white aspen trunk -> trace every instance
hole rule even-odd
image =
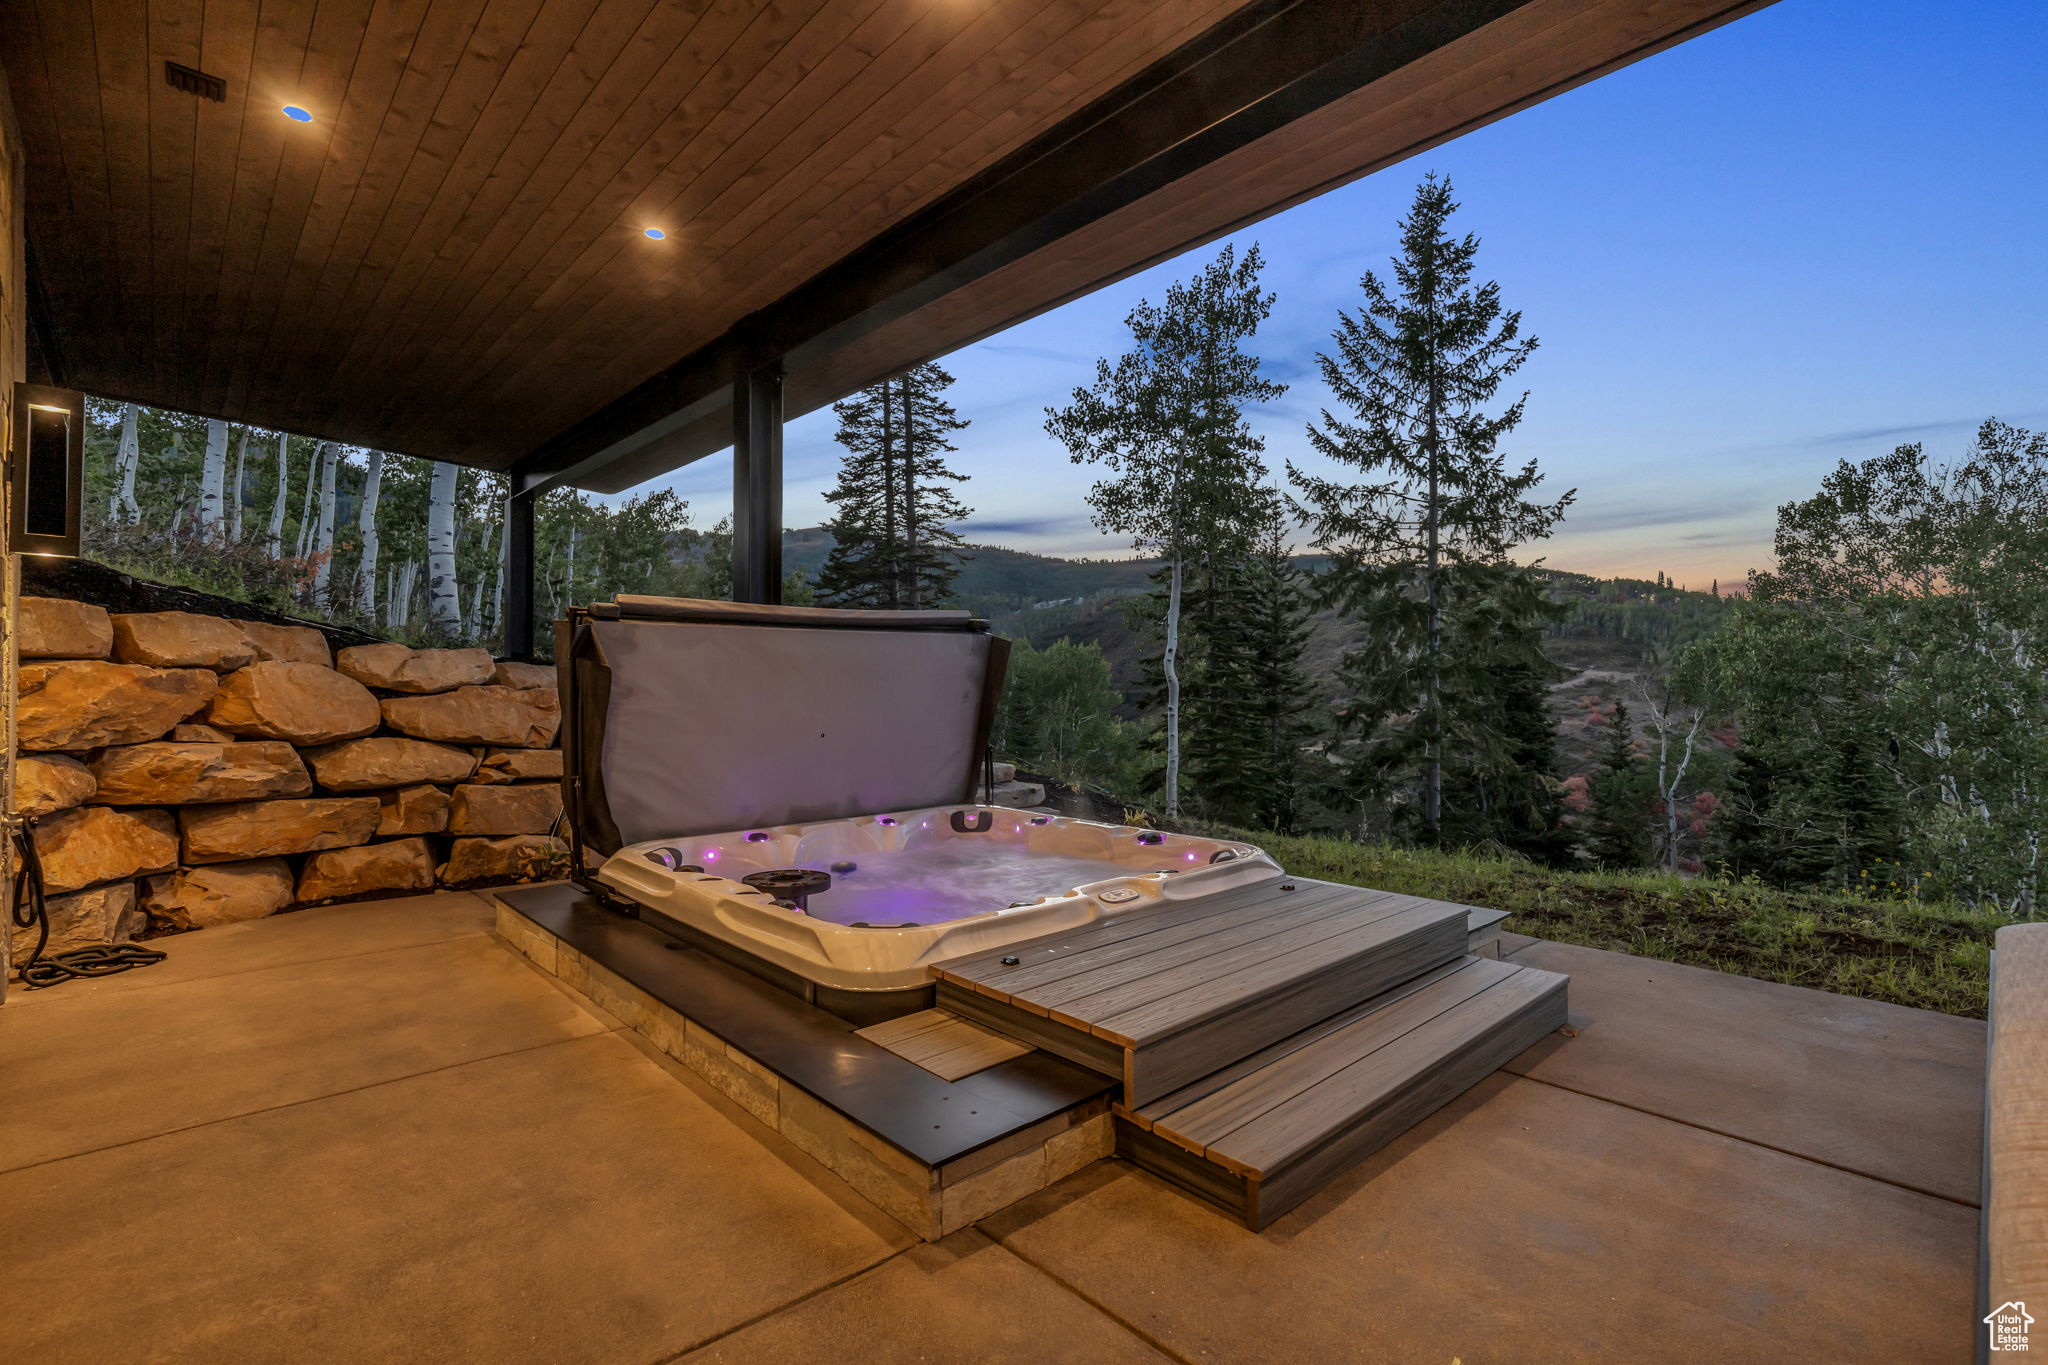
[[[315,562],[312,593],[312,605],[323,612],[328,610],[336,513],[336,483],[340,458],[339,448],[323,442],[327,454],[321,465],[317,528],[311,552]]]
[[[562,603],[566,606],[575,606],[575,565],[578,536],[578,528],[574,518],[575,506],[571,504],[571,519],[566,555],[566,569]]]
[[[236,450],[235,473],[228,504],[229,539],[236,544],[240,543],[243,526],[243,503],[246,475],[246,462],[250,431],[245,427],[239,432]]]
[[[117,456],[117,488],[110,503],[110,520],[117,524],[132,525],[140,521],[140,509],[135,497],[135,482],[139,461],[138,406],[131,403],[125,405]]]
[[[413,592],[416,583],[417,561],[409,561],[394,568],[394,579],[389,595],[390,608],[387,618],[387,626],[394,632],[403,630],[409,625]]]
[[[1166,623],[1166,637],[1162,661],[1167,690],[1166,730],[1165,813],[1168,818],[1177,817],[1179,810],[1180,725],[1180,681],[1178,671],[1178,652],[1183,582],[1182,560],[1177,555],[1171,562],[1169,599]]]
[[[277,482],[265,540],[265,552],[273,561],[281,557],[282,533],[286,511],[289,470],[289,437],[280,431],[277,435]]]
[[[377,518],[384,458],[384,452],[373,450],[368,453],[367,469],[359,518],[359,531],[361,539],[361,560],[358,573],[359,595],[356,609],[367,620],[373,620],[375,613],[379,548]]]
[[[455,465],[436,461],[433,468],[427,534],[429,619],[436,626],[454,633],[461,627],[456,555],[455,504],[459,471]]]
[[[321,467],[326,455],[327,446],[325,442],[316,442],[307,473],[307,480],[300,508],[298,530],[295,539],[294,558],[300,560],[307,558],[311,551],[313,528],[313,498]]]
[[[222,517],[227,444],[227,425],[219,419],[210,419],[207,428],[207,441],[203,457],[195,521],[197,531],[202,537],[218,538]]]
[[[501,518],[495,588],[492,600],[491,627],[501,629],[504,622],[507,554],[509,546],[509,519]]]

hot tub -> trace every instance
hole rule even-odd
[[[1002,946],[1167,900],[1199,896],[1279,875],[1279,868],[1257,847],[996,807],[988,802],[1008,643],[966,612],[834,610],[626,596],[572,611],[558,630],[565,758],[564,794],[577,870],[589,870],[645,922],[834,1010],[871,1021],[929,988],[929,963]]]
[[[1254,846],[983,805],[961,804],[637,843],[617,851],[598,872],[599,880],[651,910],[817,983],[844,991],[894,991],[923,987],[932,962],[996,948],[1166,900],[1193,898],[1281,875],[1277,863]]]

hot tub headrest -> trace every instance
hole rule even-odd
[[[565,726],[570,814],[586,844],[604,853],[645,840],[847,817],[972,799],[1001,686],[1009,646],[964,612],[853,612],[624,596],[609,610],[594,609],[569,630]]]

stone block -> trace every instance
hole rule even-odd
[[[499,903],[496,915],[497,934],[521,954],[551,975],[558,975],[560,941],[509,907]],[[678,1056],[677,1052],[671,1051],[669,1055]]]
[[[447,830],[450,802],[448,792],[428,784],[379,792],[380,818],[376,833],[378,837],[439,833]]]
[[[217,675],[206,669],[165,669],[90,660],[21,665],[17,729],[20,749],[31,751],[74,750],[155,740],[213,700],[218,686]]]
[[[512,661],[502,661],[495,664],[491,682],[497,685],[517,689],[556,688],[558,680],[556,669],[550,665],[541,665]]]
[[[142,907],[157,921],[177,928],[201,928],[266,917],[292,904],[295,886],[289,863],[280,856],[186,868],[146,880]]]
[[[460,687],[452,691],[427,696],[387,698],[382,701],[383,722],[392,729],[417,738],[449,743],[544,749],[554,742],[560,721],[558,697],[552,688],[515,689],[489,685]]]
[[[313,788],[296,748],[279,740],[224,743],[157,742],[105,748],[90,766],[98,788],[93,802],[105,805],[166,805],[257,800],[261,798],[303,796]]]
[[[50,930],[43,954],[47,957],[70,950],[132,940],[146,925],[146,919],[137,908],[135,883],[123,881],[68,895],[46,897],[45,906]],[[26,963],[35,950],[38,936],[36,930],[16,928],[11,939],[10,967],[17,970]]]
[[[16,760],[15,789],[16,810],[25,817],[38,818],[77,806],[90,799],[97,788],[91,770],[78,760],[60,754],[20,755]]]
[[[434,884],[435,861],[426,839],[416,837],[311,853],[307,858],[298,880],[297,897],[301,904],[382,892],[429,890]]]
[[[370,734],[379,727],[380,715],[376,697],[359,683],[332,670],[301,662],[272,661],[252,664],[224,677],[205,719],[207,723],[244,736],[283,740],[302,745],[319,745]]]
[[[84,805],[44,819],[37,827],[35,836],[47,890],[60,893],[78,890],[94,884],[167,871],[179,863],[175,820],[168,812],[152,809],[134,810]]]
[[[943,1190],[939,1235],[949,1235],[1047,1186],[1047,1161],[1045,1147],[1037,1145],[967,1179],[947,1186]]]
[[[20,598],[17,619],[18,650],[22,658],[106,659],[112,652],[113,632],[110,614],[102,607],[68,599],[25,596]]]
[[[186,864],[212,863],[346,847],[366,843],[373,835],[382,813],[376,797],[361,797],[270,800],[231,805],[185,807],[178,812]]]
[[[240,623],[256,652],[258,662],[279,661],[304,663],[326,668],[332,668],[333,658],[326,636],[319,630],[309,626],[291,626],[245,621]]]
[[[476,769],[478,759],[469,751],[426,741],[392,736],[372,736],[309,749],[304,756],[321,787],[337,791],[375,790],[429,783],[452,783],[466,781]]]
[[[397,642],[345,647],[335,657],[335,668],[366,686],[411,694],[433,694],[491,681],[495,667],[488,652],[481,649],[440,649],[416,650]]]
[[[492,748],[486,750],[471,780],[479,784],[500,784],[524,781],[557,781],[563,776],[563,757],[560,749],[520,749]]]
[[[221,728],[201,723],[184,723],[173,727],[167,738],[176,742],[223,743],[238,742],[242,737]]]
[[[111,618],[114,638],[114,655],[120,662],[161,667],[201,667],[224,673],[255,662],[257,650],[239,623],[216,617],[176,611],[114,614]]]
[[[1045,1143],[1046,1170],[1044,1183],[1049,1186],[1113,1154],[1115,1144],[1113,1120],[1109,1113],[1103,1112],[1074,1125]]]
[[[792,1085],[779,1087],[778,1129],[789,1141],[847,1182],[853,1189],[923,1239],[936,1240],[940,1235],[940,1198],[929,1169],[893,1149]]]
[[[454,840],[450,854],[439,875],[442,885],[457,886],[474,883],[550,879],[566,875],[568,867],[568,845],[561,840],[547,836],[523,835],[502,838],[461,838]]]
[[[447,831],[458,836],[499,836],[525,834],[545,834],[551,831],[563,808],[560,786],[552,784],[492,786],[465,784],[454,787]]]
[[[558,953],[558,976],[564,984],[586,996],[593,1005],[610,1015],[621,1024],[644,1034],[648,1032],[652,1011],[661,1007],[651,996],[574,950]]]

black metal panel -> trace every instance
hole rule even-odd
[[[648,924],[607,912],[573,886],[555,885],[493,892],[501,902],[598,964],[724,1039],[826,1105],[927,1165],[939,1166],[1109,1092],[1111,1081],[1044,1052],[1032,1052],[951,1083],[855,1033],[854,1025],[666,936]]]
[[[782,373],[773,366],[749,371],[733,385],[734,446],[733,451],[734,504],[732,548],[734,602],[768,604],[780,603],[782,574]]]
[[[791,368],[886,325],[1105,217],[1522,7],[1529,0],[1444,0],[1404,24],[1385,28],[1383,7],[1372,0],[1258,0],[779,300],[741,320],[724,335],[533,450],[516,468],[557,483],[585,477],[714,408],[727,390],[759,367],[779,362]]]
[[[535,494],[515,490],[506,500],[504,555],[506,559],[504,610],[504,652],[514,660],[531,661],[534,651],[535,560],[534,527]]]

